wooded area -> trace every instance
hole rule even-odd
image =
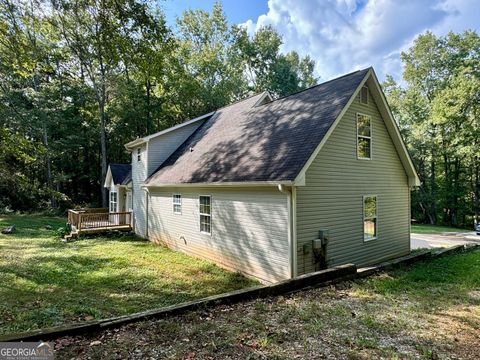
[[[315,84],[317,80],[313,75],[314,63],[309,57],[302,58],[295,52],[280,54],[281,37],[273,28],[265,27],[252,38],[247,35],[246,29],[229,25],[220,4],[216,4],[211,13],[199,10],[185,12],[178,20],[175,28],[168,28],[158,2],[137,0],[0,0],[0,204],[0,208],[29,211],[86,204],[106,206],[106,192],[101,191],[108,163],[131,161],[122,145],[140,136],[150,134],[196,116],[206,113],[256,92],[269,90],[276,96],[281,96]]]
[[[469,30],[461,34],[450,33],[442,37],[438,37],[429,32],[419,36],[409,50],[401,54],[404,69],[403,76],[404,84],[398,85],[390,75],[383,84],[390,106],[399,125],[421,180],[422,184],[412,195],[412,217],[420,222],[458,226],[471,228],[475,217],[479,222],[480,191],[480,39],[477,33]]]
[[[106,192],[101,190],[108,163],[122,163],[131,161],[123,145],[139,136],[149,134],[210,111],[256,92],[268,90],[277,98],[316,84],[315,63],[310,57],[301,57],[296,52],[280,53],[282,38],[273,28],[264,27],[251,38],[245,28],[228,24],[220,4],[216,4],[211,13],[200,10],[186,11],[173,27],[167,26],[159,2],[138,0],[0,0],[0,210],[36,211],[85,205],[106,206]],[[480,86],[480,39],[475,32],[437,37],[430,33],[419,36],[412,47],[401,56],[404,67],[403,81],[398,84],[389,76],[383,86],[422,181],[422,186],[412,195],[412,217],[421,222],[471,226],[474,216],[479,216],[480,126],[479,114]]]

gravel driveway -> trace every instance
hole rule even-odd
[[[430,234],[425,234],[411,233],[411,249],[431,248],[442,247],[449,247],[457,245],[461,245],[471,243],[480,243],[480,236],[473,232],[465,232],[461,233],[449,232],[450,233]]]

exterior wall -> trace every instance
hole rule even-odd
[[[409,227],[409,198],[410,194],[407,177],[387,130],[373,99],[369,94],[368,105],[361,104],[359,99],[355,99],[307,171],[305,176],[306,186],[297,188],[296,209],[297,263],[298,275],[314,271],[313,252],[303,255],[303,244],[311,245],[312,240],[318,238],[318,230],[329,229],[330,240],[327,249],[328,267],[351,262],[360,265],[372,264],[382,260],[407,254],[410,250]],[[357,139],[356,112],[370,115],[372,120],[372,160],[358,160],[356,152]],[[363,241],[363,195],[377,195],[378,238],[367,242]]]
[[[273,188],[244,189],[219,189],[205,188],[201,189],[171,188],[159,190],[150,190],[148,218],[150,240],[165,244],[173,249],[216,262],[221,266],[259,279],[264,282],[273,282],[290,278],[289,256],[287,196]],[[199,195],[211,195],[212,227],[211,235],[201,233],[199,229]],[[172,194],[182,194],[182,214],[173,214]]]
[[[148,148],[148,177],[173,153],[173,152],[205,121],[198,121],[154,138],[149,141]]]
[[[137,161],[137,148],[133,149],[132,154],[132,188],[134,221],[134,229],[136,234],[142,237],[146,237],[146,197],[145,192],[141,187],[147,176],[147,165],[146,146],[144,145],[140,147],[141,149],[141,161]]]

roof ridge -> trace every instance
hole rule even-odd
[[[345,77],[350,76],[359,72],[360,72],[371,69],[371,65],[370,67],[354,71],[340,76],[323,82],[309,87],[287,95],[281,97],[273,100],[264,104],[259,105],[259,107],[265,105],[287,98],[312,89],[329,83],[335,81],[339,80]]]
[[[238,104],[242,102],[250,99],[256,96],[258,96],[263,94],[268,91],[266,90],[263,91],[252,95],[251,95],[242,99],[240,99],[229,104],[223,106],[214,110],[213,111],[213,112],[217,112],[219,110]]]

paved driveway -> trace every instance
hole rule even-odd
[[[411,249],[429,248],[444,247],[449,247],[457,245],[461,245],[471,243],[480,243],[480,236],[473,232],[466,232],[464,233],[451,233],[429,234],[423,234],[411,233]]]

